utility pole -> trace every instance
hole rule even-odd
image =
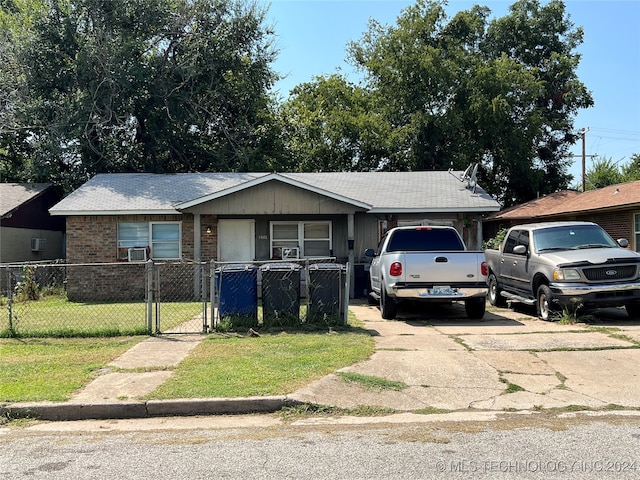
[[[586,133],[587,129],[583,128],[581,131],[582,141],[582,192],[585,192],[586,188]]]
[[[597,155],[586,155],[586,134],[589,128],[581,128],[580,133],[582,140],[582,152],[580,156],[574,155],[571,157],[581,157],[582,161],[582,167],[581,171],[582,175],[582,189],[581,187],[582,192],[586,192],[586,157],[594,158]]]

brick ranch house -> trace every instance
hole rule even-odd
[[[568,220],[590,221],[598,224],[604,228],[614,239],[625,238],[629,240],[631,250],[640,251],[640,181],[635,181],[609,186],[594,190],[579,192],[569,190],[557,192],[538,199],[491,214],[485,218],[485,238],[490,238],[502,228],[509,227],[513,225],[543,221]]]
[[[398,224],[445,224],[457,227],[470,249],[481,249],[483,216],[499,210],[500,205],[480,187],[472,184],[461,172],[432,171],[425,172],[246,173],[120,174],[101,174],[94,177],[50,209],[52,215],[66,217],[66,260],[68,264],[141,262],[147,259],[206,262],[213,259],[219,262],[261,261],[282,258],[283,252],[291,258],[334,257],[338,262],[350,264],[353,297],[354,277],[366,269],[365,249],[376,246],[383,232]],[[93,286],[77,283],[76,294]],[[73,279],[69,277],[67,289],[73,292]],[[122,285],[122,278],[112,281]]]

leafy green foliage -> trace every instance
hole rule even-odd
[[[269,65],[275,57],[270,31],[264,26],[264,11],[255,4],[232,0],[191,1],[185,0],[125,0],[117,3],[101,0],[60,0],[48,2],[33,10],[32,21],[23,24],[30,2],[15,0],[15,9],[4,9],[0,20],[1,56],[7,62],[0,62],[0,91],[8,93],[0,107],[0,171],[19,180],[52,180],[70,190],[95,173],[130,171],[153,172],[255,170],[266,170],[275,157],[278,143],[273,110],[267,93],[277,78]]]
[[[591,190],[601,188],[623,182],[623,176],[619,169],[618,165],[610,158],[603,158],[599,157],[594,160],[592,167],[586,172],[586,189]]]
[[[501,228],[494,237],[488,240],[483,243],[483,249],[499,249],[503,241],[509,230],[508,228]]]
[[[568,148],[576,141],[572,121],[578,109],[593,106],[592,97],[576,76],[579,58],[575,51],[582,41],[582,30],[574,27],[565,14],[564,3],[555,0],[542,7],[538,1],[522,0],[513,4],[507,17],[489,21],[489,8],[477,6],[448,18],[441,2],[419,0],[403,11],[394,26],[385,26],[373,20],[360,40],[351,43],[348,48],[351,62],[365,74],[366,84],[358,86],[351,85],[340,76],[320,77],[295,89],[282,111],[287,132],[287,146],[293,159],[300,159],[297,169],[308,171],[341,170],[388,170],[395,171],[465,169],[469,164],[478,163],[481,184],[507,207],[568,186]]]

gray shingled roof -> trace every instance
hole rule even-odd
[[[40,195],[52,185],[49,183],[35,183],[31,184],[27,183],[0,183],[0,216],[3,216],[17,208],[28,201]]]
[[[323,193],[330,197],[367,207],[371,212],[434,211],[499,211],[500,205],[478,186],[475,193],[466,188],[467,184],[459,181],[460,172],[328,172],[324,173],[190,173],[161,175],[140,173],[124,174],[101,174],[94,177],[56,205],[50,210],[53,215],[115,214],[152,213],[173,213],[186,203],[193,205],[224,194],[238,191],[264,181],[281,181]]]

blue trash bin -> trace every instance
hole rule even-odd
[[[218,298],[218,315],[223,320],[230,320],[233,326],[243,326],[248,327],[257,326],[258,322],[257,308],[258,304],[257,297],[257,268],[250,264],[233,264],[223,266],[216,270],[216,287]]]
[[[309,265],[309,300],[307,317],[309,323],[319,323],[332,325],[336,325],[344,323],[343,319],[345,294],[345,283],[346,269],[344,265],[333,263],[321,263]]]
[[[262,306],[263,326],[268,327],[279,327],[294,326],[300,324],[300,294],[301,266],[293,263],[276,263],[263,265],[260,269],[262,280]]]

